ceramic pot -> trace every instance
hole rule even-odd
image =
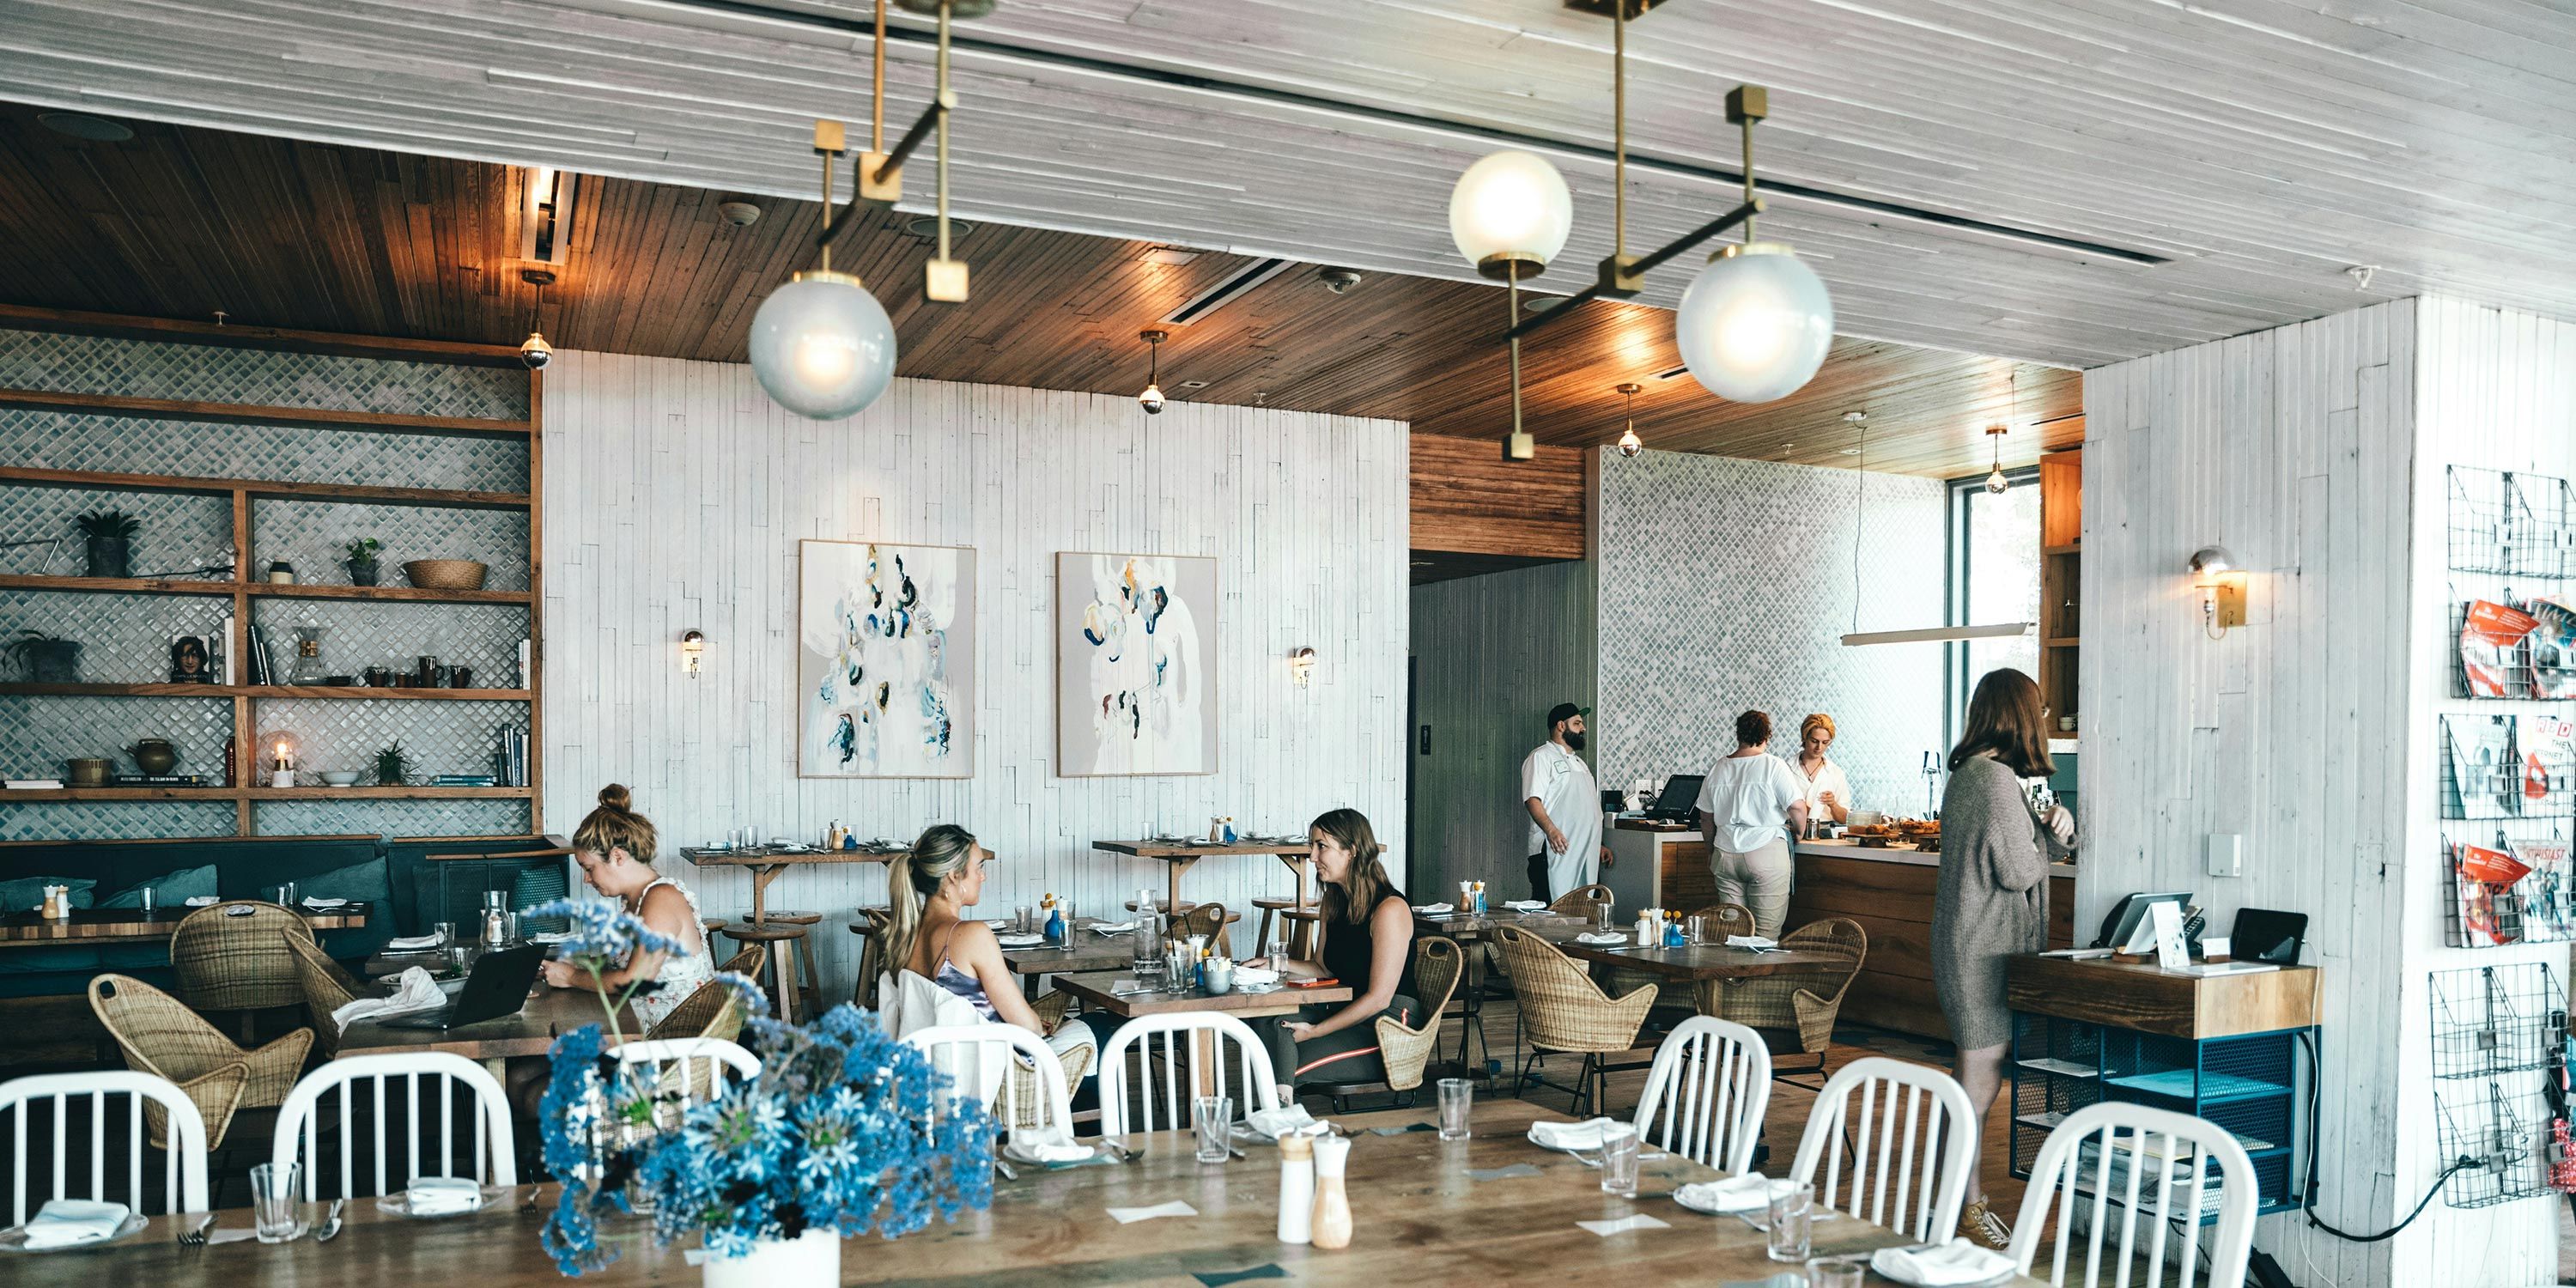
[[[102,758],[79,758],[68,760],[68,785],[76,787],[93,787],[106,785],[112,762]]]
[[[708,1254],[702,1264],[703,1288],[832,1288],[840,1283],[842,1240],[834,1231],[811,1228],[796,1240],[759,1240],[750,1254],[729,1259]]]
[[[141,773],[152,775],[168,774],[175,768],[179,757],[176,749],[166,739],[145,739],[125,749]]]
[[[361,561],[349,561],[346,565],[353,585],[371,587],[378,585],[380,565],[376,560]]]
[[[130,576],[130,539],[122,537],[88,537],[86,541],[87,550],[88,574],[93,577],[124,578]]]

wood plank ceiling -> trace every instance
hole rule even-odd
[[[27,107],[0,107],[0,241],[23,252],[0,258],[0,301],[61,308],[204,319],[220,308],[238,323],[514,345],[527,331],[535,298],[517,274],[524,169],[139,121],[127,143],[80,142],[42,127]],[[1617,382],[1639,380],[1638,431],[1655,447],[1851,467],[1849,409],[1871,412],[1870,468],[1950,477],[1984,467],[1988,421],[2013,423],[2007,464],[2079,440],[2080,376],[2058,369],[1848,338],[1801,395],[1762,407],[1721,403],[1686,376],[1655,378],[1677,365],[1667,312],[1642,305],[1596,304],[1540,333],[1527,347],[1526,417],[1548,444],[1608,443],[1620,431]],[[1298,265],[1189,326],[1171,326],[1161,381],[1174,398],[1408,420],[1419,433],[1494,440],[1509,420],[1500,288],[1376,273],[1339,296]],[[872,211],[839,245],[835,262],[873,285],[897,322],[903,374],[925,378],[1123,394],[1142,388],[1148,362],[1135,333],[1254,261],[1213,251],[1176,265],[1152,262],[1153,243],[985,224],[957,242],[973,264],[974,298],[962,307],[921,304],[916,286],[929,246],[901,229],[910,217]],[[633,181],[586,179],[575,207],[569,258],[544,296],[540,327],[558,347],[742,362],[750,318],[764,292],[806,263],[819,203],[762,197],[757,222],[737,228],[716,209],[735,193]]]
[[[1734,144],[1718,115],[1722,89],[1743,80],[1772,88],[1761,170],[1776,206],[1765,231],[1801,247],[1833,287],[1844,334],[2083,368],[2428,290],[2576,316],[2576,12],[2528,0],[2251,0],[2220,6],[2102,0],[1670,0],[1635,24],[1630,92],[1632,243],[1654,245],[1730,201]],[[1574,183],[1581,219],[1552,285],[1568,290],[1607,249],[1610,26],[1551,0],[1009,0],[961,29],[955,199],[970,218],[1464,280],[1445,227],[1446,193],[1467,162],[1510,139],[1549,151]],[[810,186],[809,118],[865,115],[864,0],[5,0],[0,98],[336,142],[794,197]],[[898,122],[926,100],[929,58],[920,19],[899,14],[888,90]],[[1671,306],[1688,276],[1678,265],[1652,277],[1644,302]],[[2360,293],[2345,268],[2378,266]]]

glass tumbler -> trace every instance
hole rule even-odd
[[[1469,1125],[1472,1106],[1473,1082],[1463,1078],[1445,1078],[1438,1081],[1438,1134],[1441,1141],[1467,1140],[1471,1134]]]
[[[1865,1258],[1849,1257],[1811,1259],[1805,1266],[1808,1288],[1863,1288],[1868,1262]]]
[[[300,1164],[288,1163],[281,1171],[274,1163],[260,1163],[250,1169],[256,1239],[265,1245],[292,1241],[301,1233],[297,1195],[300,1176]]]
[[[1687,919],[1686,930],[1687,941],[1693,945],[1703,945],[1709,943],[1707,920],[1705,916],[1694,914]]]
[[[1803,1263],[1812,1255],[1811,1230],[1814,1189],[1812,1184],[1801,1183],[1787,1186],[1775,1186],[1768,1205],[1768,1257],[1774,1261]]]
[[[1219,1095],[1195,1097],[1193,1101],[1196,1147],[1195,1158],[1200,1163],[1222,1163],[1228,1160],[1230,1149],[1228,1138],[1231,1125],[1232,1097]]]
[[[157,907],[157,887],[148,884],[141,887],[139,894],[139,909],[148,918],[152,917]]]
[[[1165,991],[1172,993],[1188,993],[1196,987],[1197,954],[1184,945],[1170,949],[1166,956],[1166,968]]]
[[[1024,935],[1035,932],[1036,926],[1033,907],[1028,905],[1017,905],[1014,928],[1017,933]]]
[[[1637,1191],[1641,1146],[1640,1140],[1633,1126],[1615,1124],[1604,1129],[1602,1136],[1602,1159],[1600,1187],[1604,1193],[1633,1198]]]

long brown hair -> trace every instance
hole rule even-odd
[[[2056,771],[2047,747],[2045,713],[2037,683],[2018,669],[2000,668],[1986,674],[1977,684],[1968,708],[1964,734],[1947,759],[1949,769],[1956,772],[1970,757],[1989,752],[2021,778],[2052,777]]]
[[[657,829],[648,819],[632,810],[631,793],[624,785],[612,783],[598,792],[598,806],[581,820],[572,837],[573,848],[583,852],[604,856],[621,847],[633,861],[647,865],[654,863],[657,847]]]
[[[1377,905],[1395,889],[1381,861],[1382,849],[1366,816],[1348,807],[1331,810],[1313,820],[1309,831],[1322,833],[1353,855],[1347,888],[1325,881],[1321,896],[1321,919],[1327,925],[1338,919],[1354,924],[1364,923]]]
[[[953,824],[936,824],[926,829],[914,843],[910,855],[888,863],[888,911],[883,957],[888,974],[898,974],[908,967],[922,922],[924,906],[946,877],[964,869],[977,848],[976,837]]]

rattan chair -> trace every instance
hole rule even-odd
[[[268,1108],[281,1104],[295,1084],[313,1040],[311,1029],[298,1029],[255,1050],[245,1050],[173,996],[132,977],[106,973],[93,978],[87,990],[93,1012],[118,1045],[129,1068],[158,1076],[178,1085],[198,1107],[205,1122],[209,1148],[220,1146],[236,1109]]]
[[[1227,909],[1222,903],[1205,902],[1194,905],[1171,923],[1167,934],[1170,939],[1184,939],[1193,935],[1202,936],[1214,951],[1231,955],[1230,938],[1227,929],[1229,918]]]
[[[1514,1096],[1530,1081],[1569,1092],[1577,1098],[1577,1113],[1595,1112],[1602,1090],[1601,1056],[1633,1050],[1656,995],[1652,988],[1639,988],[1614,1000],[1595,985],[1588,973],[1553,945],[1521,928],[1505,926],[1494,929],[1496,946],[1512,975],[1530,1051],[1523,1058],[1514,1083]],[[1584,1059],[1576,1086],[1566,1087],[1530,1077],[1530,1065],[1540,1053],[1549,1052],[1580,1053]]]
[[[1740,904],[1720,902],[1694,910],[1687,915],[1705,918],[1709,934],[1722,942],[1725,936],[1748,936],[1756,933],[1756,924],[1751,910]]]
[[[1615,905],[1615,897],[1607,885],[1595,883],[1569,891],[1555,900],[1550,906],[1550,911],[1559,915],[1591,919],[1597,906]]]
[[[716,968],[719,973],[732,973],[756,980],[766,965],[768,954],[767,946],[760,944],[753,944],[737,953]]]
[[[1623,993],[1646,983],[1657,986],[1656,1011],[1660,1013],[1679,1012],[1686,1014],[1697,1014],[1705,991],[1696,983],[1671,981],[1631,967],[1613,967],[1610,973],[1611,989]],[[1715,942],[1723,943],[1726,936],[1753,935],[1756,931],[1752,913],[1742,905],[1722,902],[1705,906],[1689,914],[1706,918],[1706,932]],[[1677,1024],[1680,1016],[1659,1013],[1652,1021],[1659,1029]]]
[[[177,997],[189,1007],[201,1011],[249,1012],[304,1004],[305,994],[295,955],[284,946],[283,934],[311,940],[314,933],[302,915],[281,905],[253,900],[230,900],[191,912],[180,920],[169,943]],[[244,1016],[244,1038],[249,1037],[248,1016]],[[234,915],[236,908],[249,908],[250,912]]]
[[[650,1042],[670,1042],[694,1039],[718,1039],[730,1044],[739,1036],[747,1017],[729,987],[720,982],[710,981],[701,985],[660,1021],[649,1027],[640,1040]],[[691,1100],[709,1099],[715,1089],[712,1066],[702,1062],[690,1062],[684,1067],[690,1081],[684,1091]]]
[[[1460,1065],[1433,1061],[1442,1028],[1442,1012],[1460,985],[1464,955],[1460,945],[1444,936],[1425,936],[1416,940],[1414,972],[1418,1006],[1412,1026],[1384,1014],[1373,1021],[1385,1074],[1382,1079],[1309,1081],[1298,1084],[1298,1094],[1329,1096],[1336,1113],[1347,1112],[1347,1100],[1355,1095],[1385,1092],[1396,1093],[1398,1106],[1411,1103],[1413,1093],[1428,1079],[1466,1076]]]
[[[1798,928],[1781,937],[1782,949],[1833,956],[1836,963],[1779,974],[1726,982],[1717,989],[1716,1015],[1756,1030],[1774,1057],[1774,1077],[1789,1073],[1822,1073],[1842,999],[1867,956],[1867,932],[1850,918],[1826,918]],[[1796,1057],[1784,1067],[1781,1056]]]
[[[332,1018],[337,1009],[365,994],[365,988],[319,948],[310,938],[289,933],[280,936],[296,960],[307,1014],[315,1036],[315,1047],[324,1060],[335,1058],[341,1039],[340,1028]]]

